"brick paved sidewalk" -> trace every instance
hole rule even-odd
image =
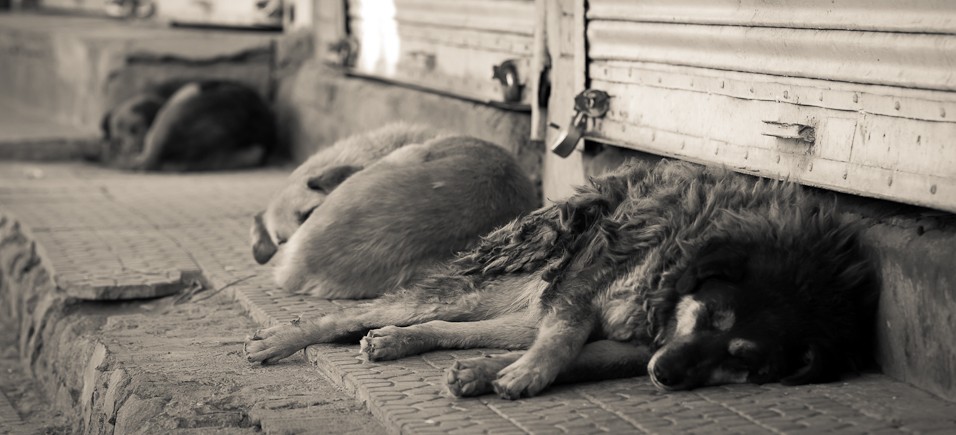
[[[328,312],[349,304],[287,295],[273,285],[268,268],[254,264],[248,245],[248,228],[253,214],[263,207],[272,191],[285,179],[283,171],[269,170],[221,174],[151,175],[114,172],[81,165],[40,165],[0,163],[0,214],[16,219],[26,226],[39,245],[40,257],[54,269],[57,286],[70,296],[86,299],[113,299],[132,292],[140,296],[173,292],[199,278],[211,289],[223,288],[239,302],[257,322],[264,325],[288,321],[298,315]],[[323,374],[367,405],[392,433],[592,433],[743,432],[952,433],[956,428],[956,406],[881,375],[868,375],[845,382],[818,386],[784,388],[778,385],[719,387],[681,393],[660,393],[644,378],[554,388],[541,397],[513,402],[490,396],[474,399],[453,399],[442,394],[443,371],[454,359],[480,355],[483,351],[434,352],[389,363],[367,363],[359,359],[356,345],[323,345],[309,347],[307,357]],[[302,364],[300,357],[294,357],[286,364]]]

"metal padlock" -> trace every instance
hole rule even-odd
[[[567,129],[562,132],[555,143],[551,148],[552,152],[564,158],[569,156],[575,149],[578,143],[584,135],[587,123],[587,118],[583,112],[576,112],[572,118]]]
[[[562,132],[557,141],[551,148],[552,152],[562,157],[566,157],[570,155],[576,147],[577,144],[585,134],[588,118],[599,118],[604,116],[608,112],[610,96],[606,92],[599,90],[588,89],[576,95],[574,99],[575,113],[566,131]]]

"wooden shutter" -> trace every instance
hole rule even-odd
[[[282,28],[282,11],[281,4],[277,2],[262,2],[255,0],[156,0],[156,14],[159,19],[178,24],[199,25],[212,25],[236,27],[267,28]]]
[[[608,115],[593,122],[588,134],[596,140],[694,161],[725,165],[746,173],[782,178],[841,191],[956,211],[956,2],[937,0],[806,0],[787,2],[768,0],[590,0],[586,12],[586,86],[612,95]]]
[[[347,7],[349,34],[357,44],[357,54],[350,69],[352,73],[401,83],[484,102],[505,103],[526,109],[532,99],[529,73],[535,16],[533,0],[348,0]],[[500,82],[492,77],[494,67],[510,59],[518,72],[521,92],[514,98],[505,98]]]

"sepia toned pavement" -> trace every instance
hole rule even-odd
[[[493,396],[468,399],[453,399],[443,392],[444,370],[457,358],[475,357],[495,350],[442,351],[385,363],[368,363],[359,358],[357,345],[315,345],[275,366],[251,366],[241,358],[242,338],[258,327],[333,311],[356,302],[337,302],[287,295],[272,284],[269,267],[255,265],[249,247],[249,224],[288,172],[276,169],[214,174],[159,175],[118,172],[80,164],[0,162],[0,264],[4,271],[4,302],[14,301],[0,312],[21,321],[20,358],[65,419],[58,424],[69,431],[108,432],[136,429],[146,432],[221,433],[467,433],[953,433],[956,429],[956,406],[880,374],[866,374],[843,382],[814,386],[746,385],[699,389],[691,392],[660,393],[644,377],[553,388],[540,397],[509,402]],[[36,283],[46,279],[53,283],[47,294],[30,295],[42,287]],[[10,410],[0,399],[0,421],[10,421]],[[196,292],[192,298],[182,297],[184,291]]]

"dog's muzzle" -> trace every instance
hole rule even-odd
[[[266,264],[276,253],[278,248],[271,238],[264,223],[263,216],[264,212],[260,212],[254,216],[254,223],[251,229],[252,245],[253,256],[258,264]]]

